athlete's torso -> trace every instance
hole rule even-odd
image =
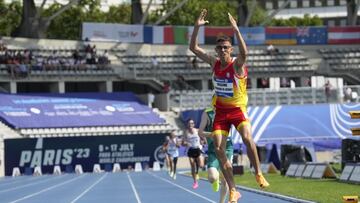
[[[187,142],[191,145],[188,147],[193,148],[201,148],[200,137],[199,137],[197,129],[195,129],[191,132],[188,130],[187,129],[186,136]]]
[[[213,106],[217,109],[230,109],[238,107],[246,107],[248,102],[247,89],[247,75],[248,75],[246,66],[244,69],[244,74],[241,76],[236,73],[234,67],[234,60],[230,63],[224,68],[221,67],[220,60],[217,60],[213,68],[213,84],[215,93],[212,102]]]
[[[179,153],[177,145],[177,138],[172,138],[174,139],[170,139],[169,141],[167,150],[168,154],[173,155],[171,156],[176,157],[180,154]]]

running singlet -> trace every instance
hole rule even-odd
[[[178,147],[176,145],[177,142],[177,138],[172,139],[174,140],[169,140],[167,152],[171,157],[178,157],[179,155]]]
[[[192,134],[191,135],[189,131],[187,135],[187,140],[190,144],[190,146],[188,147],[193,148],[201,148],[200,139],[200,137],[199,137],[197,132],[196,132]]]
[[[247,80],[248,72],[247,67],[245,67],[243,76],[239,76],[235,71],[234,67],[234,60],[224,68],[222,70],[220,60],[217,60],[213,68],[213,84],[215,93],[213,97],[212,102],[213,106],[217,109],[231,109],[237,107],[246,107],[248,102],[247,89]]]

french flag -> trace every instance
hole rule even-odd
[[[360,26],[356,27],[329,27],[328,30],[328,44],[360,44]]]

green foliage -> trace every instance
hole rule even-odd
[[[6,3],[5,5],[4,0],[0,0],[0,35],[5,36],[9,36],[12,31],[20,24],[21,18],[22,6],[21,8],[20,2],[16,1],[11,2],[13,3],[7,4]]]
[[[107,12],[100,11],[100,0],[80,0],[79,4],[73,6],[51,21],[47,34],[48,38],[67,39],[79,39],[81,34],[81,27],[83,22],[125,23],[130,25],[131,19],[131,4],[127,3],[121,4],[117,6],[111,6]],[[231,13],[237,19],[237,12],[238,0],[189,0],[183,7],[179,9],[160,24],[163,25],[193,25],[202,8],[206,8],[208,11],[207,19],[210,26],[229,26],[227,12]],[[9,4],[5,4],[4,0],[0,0],[0,35],[7,36],[20,24],[22,8],[20,1],[13,1]],[[319,26],[324,24],[318,16],[311,17],[307,14],[302,18],[293,17],[287,20],[281,19],[274,19],[268,24],[271,26]],[[174,8],[178,4],[183,0],[172,0],[166,2],[163,7],[150,13],[148,17],[148,24],[152,24]],[[257,26],[267,18],[266,11],[257,6],[250,21],[250,26]],[[49,7],[43,10],[42,15],[49,17],[58,11],[62,5],[55,3]],[[252,1],[248,1],[249,7]]]
[[[206,19],[209,21],[209,25],[214,26],[228,26],[229,22],[227,12],[230,12],[236,19],[236,7],[233,0],[228,1],[222,0],[215,1],[201,0],[189,0],[186,4],[175,12],[164,21],[160,25],[193,25],[196,19],[199,15],[202,8],[208,9],[208,14]],[[172,1],[167,1],[164,5],[164,7],[157,10],[150,14],[148,23],[151,24],[155,23],[155,22],[167,13],[171,11],[174,7],[183,0],[174,0]]]
[[[293,197],[317,202],[322,203],[335,203],[342,202],[342,196],[347,195],[360,195],[359,185],[353,184],[344,183],[339,181],[335,179],[315,179],[295,178],[282,176],[278,174],[265,174],[266,178],[270,184],[270,187],[265,189],[268,192],[276,193]],[[246,171],[243,176],[235,175],[235,181],[237,185],[239,185],[256,189],[260,189],[256,182],[253,174],[248,171]],[[203,172],[200,175],[205,178],[207,177],[207,173]]]

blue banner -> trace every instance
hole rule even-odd
[[[1,94],[0,107],[0,119],[14,128],[44,128],[67,127],[99,126],[143,125],[162,124],[166,122],[155,113],[146,105],[142,104],[138,98],[132,93],[126,91],[121,93],[78,93],[56,94]]]
[[[94,164],[100,164],[102,170],[111,170],[114,163],[119,163],[122,169],[127,169],[130,165],[133,169],[135,163],[139,162],[152,168],[154,160],[163,163],[165,156],[161,150],[166,134],[151,134],[143,135],[139,134],[137,135],[105,136],[93,136],[50,138],[26,139],[4,139],[5,163],[5,176],[11,176],[13,167],[19,167],[21,173],[30,173],[34,170],[35,166],[40,166],[44,174],[53,173],[54,166],[59,165],[62,171],[67,172],[73,172],[76,164],[80,164],[85,172],[92,172]]]
[[[355,119],[350,119],[349,111],[360,110],[360,104],[356,103],[350,103],[348,104],[332,104],[300,105],[289,105],[253,107],[248,107],[248,114],[250,118],[252,126],[252,135],[256,144],[281,143],[287,143],[310,142],[320,147],[338,149],[340,145],[339,144],[342,139],[349,138],[357,139],[352,134],[350,129],[360,126],[360,121]],[[200,123],[202,110],[194,110],[192,111],[186,111],[181,114],[183,121],[190,118],[194,119],[195,123]],[[232,137],[234,143],[241,143],[241,137],[237,132],[233,132]]]
[[[297,30],[297,44],[301,45],[302,44],[326,44],[327,42],[327,27],[298,27]]]

